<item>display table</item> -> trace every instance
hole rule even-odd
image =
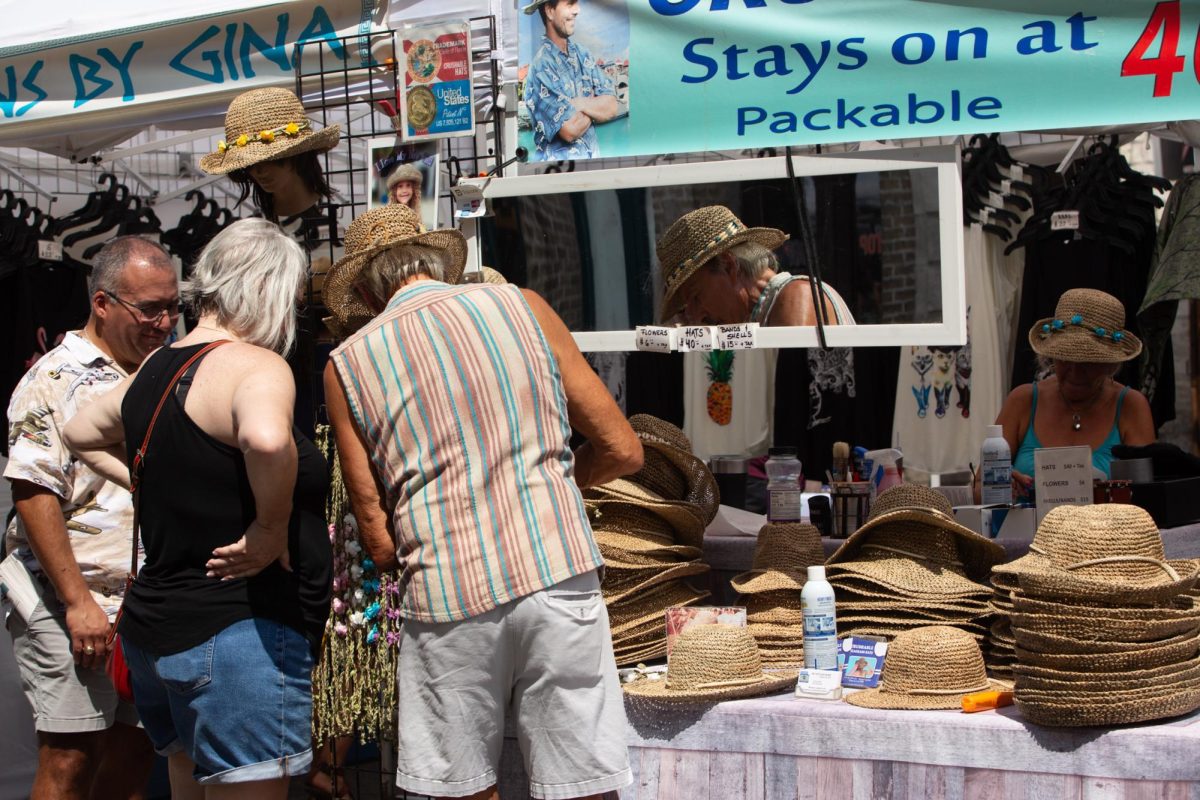
[[[691,707],[627,701],[629,747],[635,783],[621,793],[622,800],[765,800],[769,798],[890,798],[909,800],[982,800],[1084,798],[1119,800],[1200,797],[1200,714],[1152,725],[1102,729],[1043,728],[1024,721],[1014,707],[971,715],[950,711],[894,711],[859,708],[846,703],[799,700],[786,695]],[[500,794],[507,799],[529,796],[515,737],[507,740]]]

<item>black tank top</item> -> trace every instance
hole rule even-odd
[[[303,633],[316,653],[329,611],[332,574],[332,551],[324,520],[324,499],[328,486],[327,463],[313,443],[294,429],[299,459],[288,537],[291,574],[275,562],[252,578],[223,581],[205,576],[212,549],[238,541],[257,514],[242,452],[208,435],[186,414],[178,389],[163,405],[147,449],[140,486],[140,527],[146,560],[125,600],[119,633],[142,650],[161,657],[199,645],[233,623],[254,617],[278,621]],[[148,358],[129,387],[121,408],[130,464],[163,392],[180,367],[204,345],[176,348],[164,347]]]

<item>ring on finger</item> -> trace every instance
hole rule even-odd
[[[94,646],[90,645],[84,646],[83,650],[84,654],[89,655],[94,655],[96,651]]]

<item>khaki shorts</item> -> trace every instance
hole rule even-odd
[[[8,628],[12,636],[14,653],[21,677],[24,693],[33,710],[36,731],[50,733],[80,733],[106,730],[118,721],[131,726],[139,726],[136,707],[120,700],[111,682],[102,669],[84,669],[74,664],[70,637],[65,620],[65,608],[58,600],[52,587],[46,586],[41,599],[26,622],[15,612],[8,615]]]
[[[608,619],[596,573],[591,571],[462,622],[431,624],[406,620],[403,625],[398,671],[399,708],[397,785],[407,792],[438,796],[465,796],[495,786],[507,718],[511,716],[523,754],[532,797],[554,800],[597,794],[627,786],[633,781],[627,757],[625,711],[613,654]]]

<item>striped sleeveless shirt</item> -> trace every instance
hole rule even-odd
[[[575,480],[567,407],[557,363],[531,311],[517,286],[455,286],[423,279],[398,290],[383,313],[333,352],[331,359],[348,394],[348,405],[365,439],[391,508],[404,587],[403,616],[423,622],[447,622],[467,619],[602,565]]]

